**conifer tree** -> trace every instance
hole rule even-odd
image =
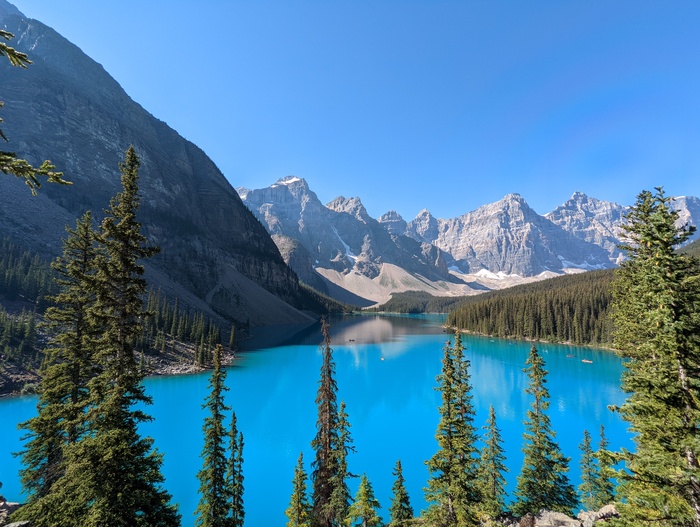
[[[584,430],[584,438],[579,448],[582,453],[580,462],[581,474],[581,483],[578,488],[581,502],[585,510],[590,511],[598,510],[599,506],[599,500],[597,494],[599,486],[600,475],[599,470],[592,447],[590,434],[588,430]]]
[[[612,453],[608,449],[608,442],[605,433],[604,425],[600,424],[600,437],[598,450],[594,453],[598,466],[599,472],[596,489],[597,502],[595,506],[598,510],[603,506],[613,503],[615,499],[615,485],[613,481],[614,476],[613,461]]]
[[[613,287],[614,345],[625,361],[621,388],[629,395],[619,410],[622,418],[629,423],[635,445],[634,451],[624,450],[619,454],[625,468],[618,474],[621,522],[627,525],[700,526],[700,394],[700,265],[697,259],[675,251],[695,230],[691,227],[675,226],[679,215],[671,207],[672,198],[666,196],[660,187],[654,192],[642,191],[628,214],[625,228],[627,259],[617,271]]]
[[[335,371],[328,325],[324,319],[322,325],[323,341],[321,345],[322,361],[320,378],[316,401],[318,415],[317,422],[317,434],[310,444],[315,452],[315,459],[312,464],[311,480],[312,484],[312,527],[333,527],[334,515],[330,505],[333,494],[335,478],[338,472],[337,457],[334,453],[334,448],[338,445],[339,433],[339,421],[337,399],[337,385],[334,377]]]
[[[390,527],[401,527],[406,525],[414,518],[414,511],[410,504],[410,499],[407,491],[405,487],[405,480],[402,473],[402,468],[401,461],[397,460],[393,473],[396,479],[392,488],[392,501],[390,509]]]
[[[491,518],[495,518],[505,510],[505,499],[506,495],[505,488],[506,483],[504,474],[507,470],[502,442],[501,432],[497,425],[495,409],[490,405],[488,419],[484,428],[486,432],[479,465],[479,481],[482,497],[481,510]]]
[[[566,474],[569,469],[569,459],[563,455],[555,441],[555,433],[551,426],[547,411],[549,407],[549,393],[546,387],[546,372],[543,360],[533,344],[526,363],[527,367],[523,371],[528,374],[529,384],[525,392],[534,397],[525,422],[524,444],[523,448],[524,458],[521,472],[517,479],[515,494],[517,500],[513,507],[513,513],[522,516],[528,513],[536,514],[542,509],[570,514],[578,502],[575,491]]]
[[[243,496],[244,492],[243,456],[244,440],[242,432],[237,429],[237,419],[234,411],[232,418],[229,446],[230,455],[226,480],[230,488],[230,495],[231,527],[242,527],[244,523],[245,513]],[[222,345],[217,345],[218,349]]]
[[[65,471],[64,448],[80,439],[85,432],[84,417],[88,401],[87,383],[93,374],[92,359],[99,330],[91,313],[95,300],[95,293],[93,284],[97,254],[96,237],[90,212],[86,212],[77,222],[75,230],[67,229],[69,235],[64,241],[63,256],[56,259],[52,266],[56,272],[60,292],[52,298],[54,305],[48,308],[45,315],[46,327],[54,337],[45,351],[36,417],[20,425],[28,432],[25,437],[28,441],[22,457],[24,467],[21,472],[23,487],[29,497],[21,512],[22,518],[40,523],[45,495],[49,494],[54,483],[62,477]]]
[[[226,477],[228,464],[226,453],[225,441],[227,434],[224,429],[224,413],[231,408],[225,405],[224,394],[228,389],[225,384],[226,373],[221,364],[222,347],[216,346],[213,357],[214,367],[209,384],[209,393],[203,406],[208,412],[203,424],[204,444],[201,455],[203,462],[202,468],[198,473],[200,501],[195,512],[196,518],[195,525],[203,527],[228,527],[231,508],[228,497],[230,492],[230,484]]]
[[[310,527],[311,506],[308,500],[307,491],[307,476],[303,462],[303,453],[300,453],[294,473],[294,477],[292,481],[293,489],[289,506],[284,513],[288,517],[287,527]]]
[[[350,425],[346,408],[345,402],[341,401],[338,416],[338,432],[337,439],[332,451],[334,472],[330,479],[332,488],[333,488],[329,505],[330,512],[329,515],[333,518],[336,525],[342,525],[347,517],[352,498],[347,482],[348,478],[353,476],[348,469],[347,456],[349,452],[354,452],[354,447],[352,447],[352,439],[350,433]]]
[[[436,436],[438,447],[437,453],[426,463],[431,474],[426,491],[426,501],[430,502],[426,515],[429,521],[437,525],[477,525],[476,507],[481,498],[477,481],[478,465],[477,434],[473,423],[475,414],[472,403],[469,369],[469,361],[465,359],[460,334],[456,333],[454,349],[449,341],[445,344],[442,372],[437,378],[442,400],[440,410],[440,419]]]
[[[132,146],[127,150],[124,163],[120,165],[122,189],[111,201],[102,224],[99,238],[105,254],[98,257],[95,278],[96,301],[92,312],[103,331],[93,358],[100,371],[88,384],[90,394],[85,437],[65,449],[66,467],[65,474],[54,486],[58,491],[49,495],[46,510],[52,512],[41,518],[46,525],[61,525],[67,527],[109,525],[113,527],[179,525],[180,517],[175,506],[170,503],[171,497],[162,487],[163,477],[160,470],[162,456],[153,449],[153,439],[140,437],[138,424],[151,419],[142,407],[151,402],[144,390],[133,347],[141,332],[141,321],[144,315],[142,298],[145,292],[144,270],[139,260],[153,254],[155,250],[147,245],[136,217],[140,200],[138,193],[138,159]]]
[[[349,525],[360,527],[376,527],[382,525],[382,519],[377,512],[381,507],[378,501],[375,497],[371,483],[364,473],[361,478],[359,487],[355,497],[354,503],[349,507],[348,516]]]

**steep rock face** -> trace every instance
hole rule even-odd
[[[678,211],[679,215],[677,225],[691,225],[697,227],[700,222],[700,200],[698,197],[688,196],[680,196],[675,198],[671,205],[674,210]],[[689,241],[700,239],[700,233],[696,231]]]
[[[2,111],[4,129],[10,140],[8,147],[35,164],[49,157],[73,184],[69,188],[46,184],[41,188],[42,200],[47,199],[73,218],[90,208],[98,217],[120,187],[119,163],[127,147],[133,143],[141,160],[140,183],[142,202],[140,217],[145,234],[151,242],[161,247],[161,253],[148,264],[172,292],[183,291],[224,315],[254,324],[299,321],[307,318],[283,301],[295,302],[299,294],[297,278],[286,265],[269,235],[242,203],[237,194],[205,153],[131,100],[115,80],[78,48],[42,23],[22,17],[1,0],[0,24],[16,35],[11,45],[29,54],[34,63],[27,69],[11,68],[6,61],[0,61],[0,92],[6,104]],[[17,180],[6,186],[2,201],[13,201],[29,190]],[[32,222],[42,231],[43,217],[36,214]],[[61,247],[55,238],[42,241],[46,245]]]
[[[475,273],[483,269],[496,273],[515,274],[523,276],[532,276],[548,271],[560,272],[571,268],[590,269],[610,266],[606,255],[598,246],[578,240],[531,209],[519,194],[510,194],[500,201],[483,206],[474,211],[454,219],[447,220],[434,218],[428,211],[422,211],[415,220],[409,222],[407,232],[420,241],[431,243],[451,255],[457,267],[463,272]]]
[[[436,248],[415,241],[404,236],[392,235],[376,220],[371,218],[359,198],[338,197],[324,206],[314,192],[310,190],[306,181],[293,175],[278,181],[270,187],[255,190],[239,189],[240,194],[247,205],[272,234],[287,262],[304,281],[311,281],[308,262],[312,260],[314,269],[325,269],[333,272],[323,274],[327,283],[327,276],[345,276],[354,273],[370,279],[378,279],[385,264],[391,264],[431,280],[452,280],[449,275],[443,254]],[[333,288],[325,287],[324,292],[333,293]],[[296,240],[301,245],[295,245],[289,240]]]
[[[575,192],[569,200],[544,216],[560,227],[581,240],[600,246],[607,251],[610,261],[619,264],[624,256],[617,246],[620,242],[621,236],[621,227],[626,208],[615,203],[592,198],[581,192]]]
[[[390,234],[399,235],[406,235],[407,222],[396,211],[392,210],[379,217],[378,221]]]
[[[625,221],[624,217],[629,208],[610,202],[590,197],[580,192],[575,192],[569,200],[549,213],[545,217],[579,239],[598,245],[607,251],[611,262],[618,264],[624,259],[624,255],[618,247],[624,240],[624,231],[622,227]],[[677,226],[690,225],[696,225],[700,216],[700,198],[689,196],[680,196],[671,201],[671,208],[679,213]],[[697,232],[690,240],[698,239]]]

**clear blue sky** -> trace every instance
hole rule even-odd
[[[696,1],[492,1],[172,0],[15,0],[15,5],[28,16],[53,27],[103,66],[139,104],[205,150],[235,187],[262,188],[287,175],[303,176],[324,203],[338,196],[360,196],[372,217],[394,208],[410,221],[422,207],[443,218],[454,217],[518,191],[538,213],[547,213],[577,190],[602,199],[630,205],[639,191],[663,185],[670,195],[700,195],[700,3]]]

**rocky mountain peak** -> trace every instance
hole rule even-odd
[[[401,215],[394,210],[390,210],[378,219],[379,223],[391,234],[402,235],[406,233],[407,223],[402,217]]]
[[[350,214],[364,223],[368,223],[371,219],[359,197],[353,197],[347,198],[340,196],[325,205],[327,208],[336,212],[345,213]]]

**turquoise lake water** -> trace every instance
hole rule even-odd
[[[332,320],[331,328],[339,398],[346,401],[356,453],[349,456],[350,472],[368,475],[387,521],[393,481],[392,470],[397,459],[402,461],[407,487],[416,513],[425,507],[423,492],[428,476],[424,463],[436,450],[435,432],[441,395],[434,390],[441,365],[442,347],[449,336],[442,331],[440,318],[361,315]],[[319,327],[310,328],[280,346],[243,352],[235,365],[228,369],[227,402],[236,412],[245,441],[244,460],[246,523],[247,527],[285,526],[293,472],[299,453],[303,451],[307,470],[314,456],[309,444],[315,434],[316,413],[315,400],[321,362]],[[571,460],[570,479],[578,486],[580,450],[584,429],[589,429],[597,446],[599,425],[603,423],[612,448],[633,447],[624,423],[606,407],[625,401],[619,386],[622,362],[610,352],[595,349],[539,343],[538,348],[546,362],[551,399],[550,414],[560,447]],[[155,421],[143,427],[143,432],[154,437],[157,448],[163,453],[166,485],[181,509],[184,527],[193,525],[196,505],[204,412],[201,407],[207,392],[209,373],[146,379],[146,387],[155,404],[147,409]],[[531,343],[467,336],[463,339],[471,365],[473,392],[478,426],[484,426],[490,404],[495,408],[508,460],[508,490],[513,491],[523,456],[520,451],[524,416],[531,402],[524,392],[528,380],[522,371]],[[36,400],[32,396],[0,400],[0,479],[4,484],[1,493],[11,501],[22,500],[17,474],[19,462],[10,454],[21,449],[20,433],[15,424],[34,415]],[[349,483],[354,494],[357,479]]]

